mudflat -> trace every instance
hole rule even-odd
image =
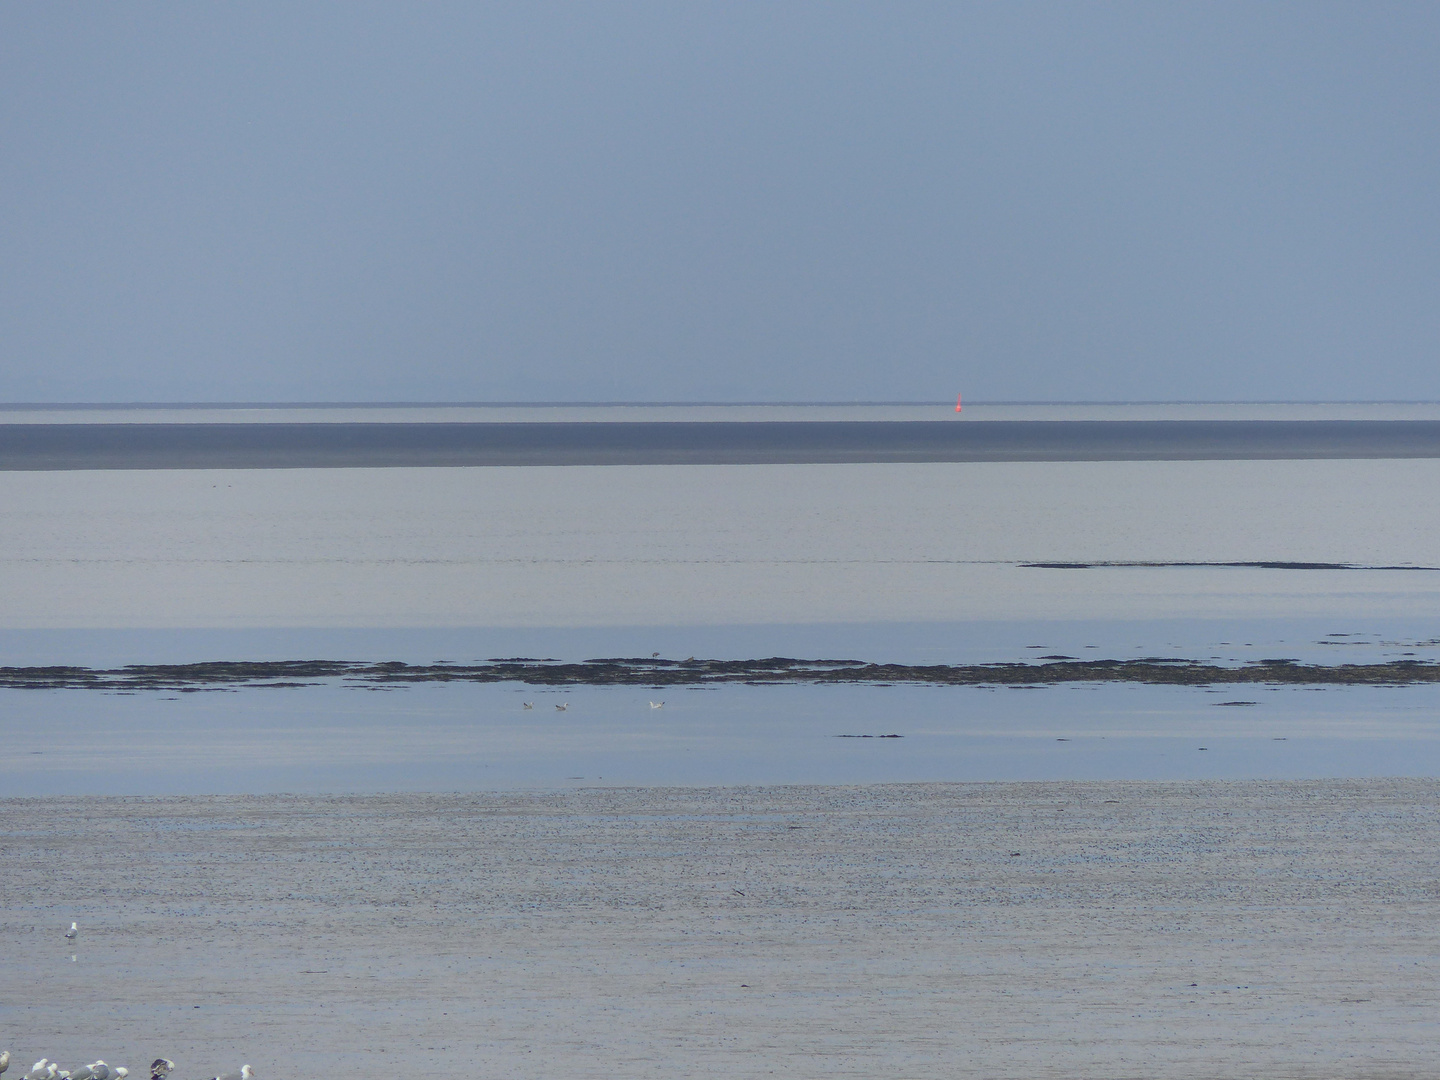
[[[0,800],[0,1036],[24,1063],[41,1057],[142,1066],[160,1054],[177,1061],[176,1080],[195,1080],[249,1061],[262,1079],[453,1074],[482,1077],[754,1076],[1221,1077],[1435,1076],[1440,1040],[1440,779],[1280,782],[954,784],[696,789],[594,789],[553,793],[331,797],[44,798]],[[61,935],[73,918],[81,928],[74,946]]]

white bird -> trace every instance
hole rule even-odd
[[[8,1068],[10,1061],[11,1055],[9,1050],[6,1050],[0,1053],[0,1074],[3,1074]]]
[[[42,1058],[33,1065],[31,1069],[22,1080],[40,1080],[48,1075],[46,1067],[49,1063],[48,1058]]]
[[[78,935],[78,927],[77,923],[72,921],[71,927],[64,935],[67,940],[74,941]]]
[[[73,1072],[70,1080],[91,1080],[94,1076],[94,1070],[93,1066],[85,1066]],[[54,1080],[55,1073],[51,1073],[50,1080]]]
[[[249,1064],[243,1064],[239,1072],[225,1073],[211,1079],[213,1080],[253,1080],[256,1074]]]
[[[121,1066],[116,1068],[111,1071],[112,1080],[125,1080],[129,1074],[129,1068]]]
[[[533,710],[534,706],[533,702],[522,702],[523,709],[528,710]]]
[[[649,705],[651,709],[660,709],[665,705],[664,701],[657,702],[651,701]]]
[[[557,705],[555,707],[557,711],[568,711],[568,703],[555,704]]]
[[[158,1058],[151,1064],[151,1080],[162,1080],[174,1067],[174,1063],[168,1059]]]
[[[94,1080],[109,1080],[111,1072],[107,1064],[102,1060],[98,1060],[90,1066]]]

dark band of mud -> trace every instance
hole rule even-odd
[[[62,666],[0,668],[0,689],[91,689],[113,691],[157,690],[190,691],[235,689],[243,686],[296,687],[337,680],[350,685],[375,687],[444,682],[513,683],[540,686],[685,686],[739,684],[911,684],[965,686],[1038,686],[1071,683],[1127,683],[1198,686],[1251,684],[1397,686],[1440,682],[1440,663],[1406,660],[1369,664],[1307,664],[1288,659],[1270,659],[1229,667],[1176,658],[1129,659],[968,665],[912,665],[783,658],[740,660],[597,659],[574,663],[517,658],[466,665],[445,663],[420,665],[334,661],[219,662],[172,665],[135,665],[111,669]]]

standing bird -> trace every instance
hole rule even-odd
[[[162,1058],[158,1058],[152,1063],[150,1075],[152,1080],[164,1080],[165,1076],[174,1068],[174,1063],[168,1059]]]
[[[65,933],[64,937],[71,942],[75,941],[78,935],[78,926],[76,922],[72,921],[70,929]]]
[[[11,1055],[9,1050],[6,1050],[0,1053],[0,1074],[3,1074],[8,1068],[10,1061]]]
[[[29,1072],[25,1074],[24,1080],[41,1080],[48,1075],[47,1068],[49,1062],[48,1058],[42,1058],[34,1064]]]
[[[249,1064],[243,1064],[238,1072],[225,1073],[211,1079],[213,1080],[254,1080],[255,1072]]]

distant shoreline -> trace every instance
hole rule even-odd
[[[811,464],[1205,460],[1440,458],[1440,420],[993,420],[978,424],[948,420],[690,421],[415,423],[0,423],[0,471],[366,468],[498,466]]]
[[[486,683],[510,682],[535,686],[632,686],[901,684],[949,686],[1040,686],[1070,683],[1129,683],[1190,686],[1243,685],[1414,685],[1440,682],[1440,662],[1404,660],[1370,664],[1309,664],[1287,659],[1269,659],[1228,667],[1179,658],[1151,657],[1132,660],[1083,660],[1057,655],[1036,663],[1021,662],[969,665],[914,665],[783,658],[736,660],[595,659],[576,663],[518,658],[471,664],[410,665],[397,661],[376,663],[320,660],[251,662],[225,661],[170,665],[135,665],[106,669],[72,666],[0,667],[0,689],[82,689],[122,692],[149,690],[202,691],[245,687],[296,688],[337,679],[356,686],[369,687],[459,682]]]

